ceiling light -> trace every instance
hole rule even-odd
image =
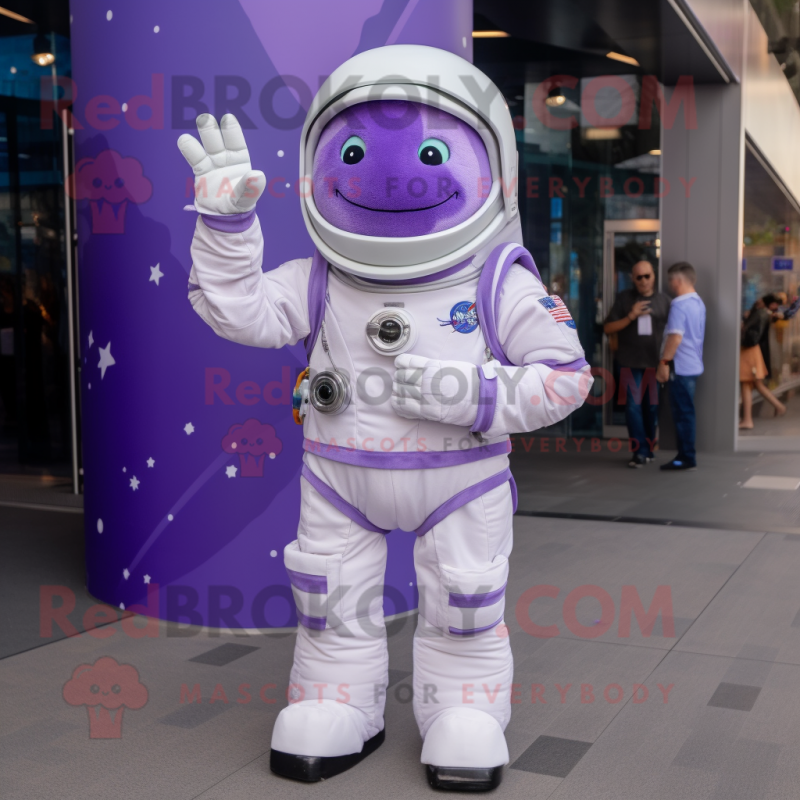
[[[563,89],[559,87],[555,87],[549,90],[547,98],[545,100],[545,104],[550,107],[557,107],[563,105],[566,101],[566,97],[563,92]]]
[[[621,132],[620,128],[612,127],[598,127],[594,128],[586,128],[583,132],[584,138],[588,141],[616,140],[621,138]]]
[[[661,156],[662,152],[660,149],[653,149],[649,151],[649,154],[655,156]]]
[[[47,37],[42,34],[37,34],[33,43],[33,52],[31,56],[32,61],[39,66],[49,66],[55,62],[55,55],[52,51],[52,47]]]
[[[629,56],[622,54],[614,52],[610,52],[606,54],[607,58],[625,63],[634,66],[638,67],[640,66],[639,62],[635,59]]]
[[[14,20],[28,24],[35,24],[33,21],[25,17],[7,9],[0,7],[0,15],[3,15]]]
[[[479,30],[472,32],[472,38],[505,38],[511,35],[501,30]]]

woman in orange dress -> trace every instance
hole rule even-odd
[[[759,343],[769,327],[774,312],[779,304],[779,299],[770,293],[756,302],[743,324],[740,357],[740,378],[742,398],[742,419],[739,426],[740,430],[748,430],[754,427],[752,415],[752,389],[754,388],[776,409],[776,417],[786,413],[786,408],[765,385],[763,381],[769,373]]]

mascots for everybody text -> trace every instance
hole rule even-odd
[[[458,56],[429,47],[396,44],[361,53],[338,68],[323,85],[308,111],[300,148],[301,209],[316,252],[272,269],[254,207],[266,184],[264,173],[252,170],[242,130],[233,116],[197,118],[201,142],[181,135],[178,146],[208,191],[198,193],[189,298],[195,310],[222,337],[255,347],[278,348],[304,339],[310,367],[298,382],[293,406],[306,435],[299,535],[283,552],[300,620],[290,681],[290,704],[278,715],[272,738],[271,769],[278,774],[308,782],[329,777],[356,764],[383,743],[388,657],[382,603],[388,532],[397,528],[417,534],[414,557],[419,593],[419,617],[414,640],[413,708],[423,741],[421,757],[432,787],[479,791],[496,787],[509,756],[503,731],[509,722],[513,662],[504,616],[516,491],[508,465],[509,433],[536,430],[561,420],[582,403],[592,382],[573,321],[560,298],[548,295],[529,253],[523,248],[517,202],[517,153],[512,121],[501,93],[482,72]]]

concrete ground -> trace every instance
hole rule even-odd
[[[651,467],[629,471],[618,453],[600,453],[595,461],[566,453],[513,456],[521,496],[505,615],[515,657],[516,701],[507,734],[511,760],[496,796],[535,800],[682,800],[788,800],[800,795],[800,580],[799,490],[743,488],[755,476],[800,477],[800,456],[745,454],[725,459],[702,455],[698,472],[664,475]],[[133,638],[130,619],[100,628],[108,637],[50,637],[39,630],[36,595],[42,582],[72,586],[79,611],[94,602],[83,589],[80,513],[0,506],[2,642],[6,656],[0,663],[2,797],[7,798],[226,798],[409,798],[433,796],[419,762],[420,744],[410,702],[412,616],[390,624],[390,676],[384,745],[358,767],[321,784],[303,785],[277,778],[268,769],[270,733],[276,716],[283,706],[294,639],[292,632],[239,636],[192,631],[189,637],[162,623],[153,637]],[[65,702],[64,688],[76,668],[106,655],[135,668],[148,693],[145,705],[124,710],[119,739],[90,738],[91,711]],[[556,597],[522,598],[527,589],[542,585],[556,587]],[[668,612],[648,621],[646,613],[656,598]],[[556,626],[545,639],[536,627]]]

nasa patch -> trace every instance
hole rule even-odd
[[[442,327],[451,326],[455,332],[466,334],[473,332],[478,328],[478,322],[476,306],[476,302],[465,301],[461,301],[452,306],[448,320],[437,319]]]
[[[538,299],[540,303],[558,323],[565,323],[568,328],[576,329],[576,325],[570,314],[569,310],[559,296],[554,295]]]

